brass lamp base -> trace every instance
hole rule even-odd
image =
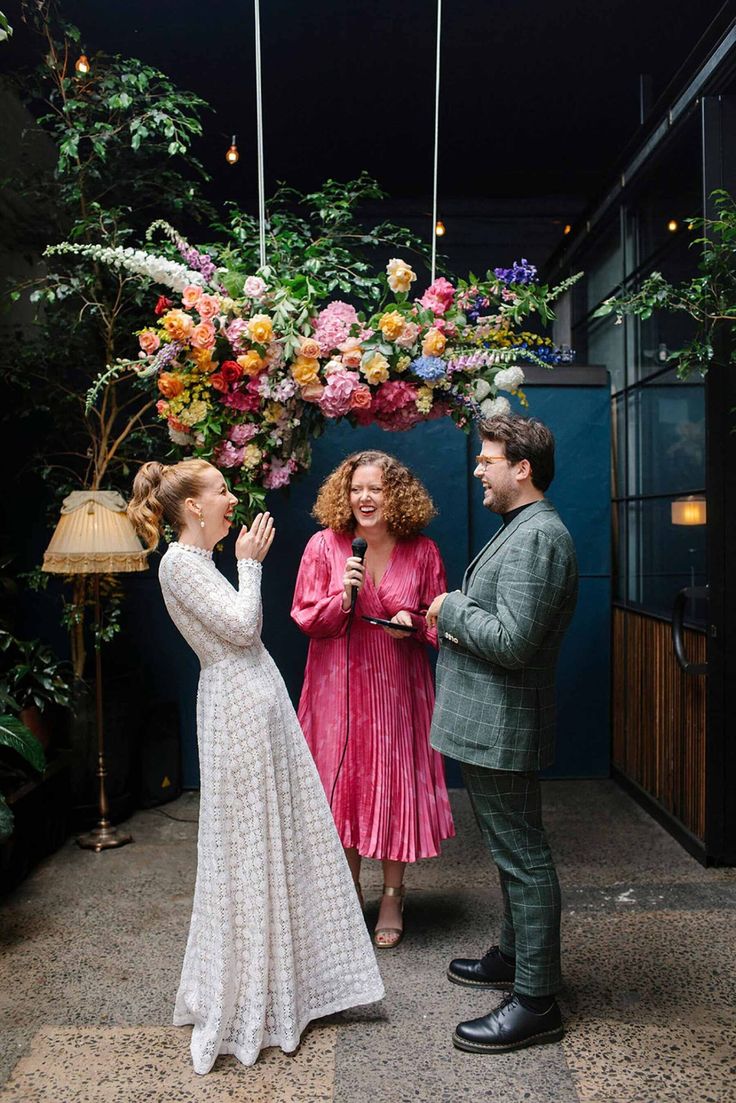
[[[101,820],[99,824],[90,832],[76,838],[76,842],[81,848],[90,849],[98,853],[105,849],[121,847],[133,841],[131,835],[118,832],[118,829],[105,820]]]

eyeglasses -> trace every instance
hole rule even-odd
[[[507,457],[492,457],[480,455],[475,458],[476,465],[485,468],[490,465],[500,462],[509,462]]]

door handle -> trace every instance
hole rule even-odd
[[[675,597],[672,616],[672,640],[675,654],[678,664],[684,672],[690,675],[705,675],[708,671],[708,663],[691,663],[687,658],[684,645],[684,616],[687,603],[689,599],[708,599],[708,586],[702,586],[698,587],[687,587],[680,590]]]

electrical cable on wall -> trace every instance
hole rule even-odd
[[[434,153],[433,182],[433,208],[431,230],[431,283],[435,280],[436,257],[436,229],[438,221],[437,214],[438,174],[439,119],[440,87],[441,28],[442,12],[442,0],[437,0],[437,26],[436,59],[435,104]]]

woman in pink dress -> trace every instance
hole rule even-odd
[[[368,451],[349,456],[323,483],[312,514],[326,527],[309,540],[300,565],[291,616],[311,640],[298,716],[322,780],[361,901],[360,870],[362,857],[382,860],[384,888],[373,942],[381,949],[398,945],[403,933],[403,879],[406,863],[439,855],[441,840],[455,835],[441,756],[430,748],[428,737],[434,701],[434,689],[425,644],[437,645],[436,631],[427,627],[424,615],[434,596],[447,590],[445,570],[436,544],[420,532],[436,513],[427,491],[403,464],[382,452]],[[414,632],[371,625],[365,615],[415,627]],[[353,538],[362,537],[367,543],[364,562],[352,555]],[[351,613],[353,589],[358,593]]]

